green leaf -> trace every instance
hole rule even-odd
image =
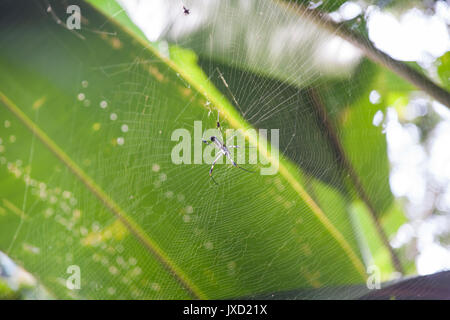
[[[281,68],[275,68],[276,58],[267,65],[262,62],[255,67],[249,62],[242,62],[240,50],[247,45],[241,42],[242,34],[251,34],[256,31],[262,38],[270,38],[271,32],[262,32],[256,26],[259,15],[266,16],[264,10],[273,5],[276,10],[282,10],[278,6],[267,1],[258,3],[261,10],[251,10],[248,21],[236,18],[239,14],[232,13],[237,4],[224,4],[221,10],[202,12],[207,15],[206,20],[223,16],[236,22],[231,25],[244,25],[250,32],[231,32],[231,37],[237,41],[231,48],[221,42],[216,43],[221,36],[216,25],[221,25],[220,21],[204,22],[205,28],[200,28],[198,32],[194,30],[175,40],[181,40],[183,46],[192,47],[201,57],[199,63],[212,81],[253,126],[265,128],[281,128],[280,150],[307,173],[337,189],[343,194],[348,206],[352,203],[348,197],[349,193],[364,199],[374,216],[381,216],[391,207],[393,199],[389,186],[389,170],[383,124],[373,125],[374,117],[380,113],[384,116],[387,106],[399,103],[398,95],[405,97],[404,92],[412,90],[412,86],[393,74],[365,59],[359,65],[348,79],[323,77],[317,78],[313,86],[305,87],[304,70],[314,70],[314,68],[299,68],[297,64],[285,63],[305,59],[311,61],[311,55],[300,50],[292,50],[291,45],[281,45],[277,50],[281,52],[291,51],[295,52],[295,59],[284,56],[284,66],[291,66],[282,72],[285,82],[278,80],[279,76],[272,72],[280,72]],[[178,57],[179,48],[172,47],[164,52],[184,70],[196,61],[183,62]],[[283,29],[278,20],[266,17],[263,24],[271,30]],[[272,52],[273,46],[272,41],[260,41],[261,48],[260,52]],[[173,22],[174,30],[181,25],[189,26],[189,18],[178,18]],[[309,35],[322,34],[319,27],[294,32]],[[368,99],[373,90],[382,95],[381,102],[371,103]],[[348,22],[363,28],[364,20]],[[314,54],[320,56],[320,50],[316,48]],[[284,12],[283,18],[293,17]],[[291,81],[300,76],[302,81]],[[262,54],[269,60],[274,57]],[[172,5],[171,10],[177,10],[177,6]],[[233,54],[226,54],[230,49]]]
[[[367,265],[374,265],[379,269],[382,282],[383,281],[391,280],[391,274],[395,271],[393,268],[390,257],[389,252],[383,244],[377,234],[377,232],[373,225],[372,220],[366,206],[360,201],[356,201],[351,208],[352,219],[354,224],[359,232],[360,241],[367,247],[365,258]]]
[[[3,30],[0,34],[0,67],[2,74],[0,81],[0,136],[2,140],[0,158],[0,248],[38,279],[55,298],[224,298],[300,288],[359,283],[365,280],[365,269],[344,207],[321,203],[308,190],[308,184],[320,184],[286,159],[268,159],[280,167],[276,176],[250,174],[225,165],[216,165],[217,187],[208,176],[209,165],[174,165],[170,156],[175,143],[170,136],[177,127],[191,129],[195,120],[202,120],[204,128],[214,128],[216,117],[208,117],[207,100],[221,112],[223,127],[251,128],[227,100],[209,81],[201,69],[191,65],[184,68],[163,57],[141,38],[133,36],[88,5],[79,2],[83,17],[82,30],[67,30],[55,17],[65,21],[65,9],[60,3],[52,3],[52,15],[41,2],[30,6],[26,1],[5,2],[1,10]],[[81,286],[79,290],[70,290],[67,286],[72,264],[80,268]],[[341,195],[329,195],[338,201]]]
[[[438,65],[437,70],[440,80],[441,80],[444,87],[450,90],[450,51],[441,56],[438,60]]]

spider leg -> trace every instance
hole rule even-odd
[[[219,185],[216,181],[212,176],[210,176],[215,185]]]
[[[244,171],[251,173],[255,173],[255,171],[252,171],[244,168],[236,165],[236,167]]]
[[[217,120],[216,125],[218,129],[219,129],[221,134],[223,135],[222,128],[221,129],[219,114],[220,116],[220,111],[218,111],[217,118]]]
[[[227,158],[232,162],[233,166],[238,168],[242,170],[250,173],[254,173],[256,171],[252,171],[239,166],[231,157],[232,156],[228,153],[226,153]],[[239,147],[237,146],[232,146],[235,147]]]
[[[232,146],[227,146],[227,148],[240,148],[240,146],[239,145],[236,145]]]
[[[219,154],[215,159],[213,162],[211,167],[209,171],[209,174],[211,178],[216,185],[218,185],[218,184],[215,180],[212,175],[213,170],[216,163],[223,155],[224,154],[220,153]]]

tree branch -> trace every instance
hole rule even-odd
[[[317,112],[320,123],[325,127],[331,146],[338,160],[349,175],[359,197],[366,205],[369,211],[371,218],[380,237],[384,245],[388,249],[392,263],[396,271],[403,274],[403,268],[397,255],[390,244],[388,238],[381,225],[378,219],[378,214],[370,198],[367,194],[364,187],[346,154],[346,153],[336,133],[337,132],[335,127],[328,117],[327,112],[315,88],[308,89],[308,93]]]
[[[400,61],[394,59],[385,53],[377,49],[370,41],[359,34],[351,30],[344,24],[333,22],[328,14],[316,9],[309,9],[302,4],[283,1],[277,1],[282,5],[314,23],[319,26],[349,42],[362,51],[367,58],[387,68],[425,92],[430,96],[444,105],[450,108],[450,92],[435,83],[419,72],[408,65]]]

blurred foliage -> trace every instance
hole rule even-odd
[[[445,87],[450,90],[450,52],[448,52],[441,56],[438,60],[438,65],[437,69],[439,77]]]
[[[351,53],[355,59],[335,59],[336,48],[345,45],[344,41],[317,27],[311,19],[305,19],[316,13],[315,9],[307,9],[306,13],[293,6],[286,6],[282,1],[260,0],[231,0],[227,1],[211,0],[206,7],[202,1],[194,0],[189,1],[190,17],[182,15],[179,0],[168,0],[163,6],[167,15],[157,26],[147,22],[157,19],[159,12],[149,13],[148,17],[138,14],[139,10],[147,9],[144,2],[139,3],[137,8],[130,11],[130,17],[152,39],[158,34],[162,54],[168,54],[165,41],[193,50],[201,59],[207,59],[289,84],[302,88],[312,84],[320,73],[321,78],[344,78],[350,76],[354,67],[358,65],[360,55],[355,50]],[[364,29],[364,20],[353,23]],[[102,7],[103,1],[91,1]],[[128,11],[132,6],[123,5]]]
[[[1,279],[0,280],[0,299],[18,299],[20,296],[13,290]]]
[[[376,0],[372,2],[377,5],[381,8],[401,12],[413,8],[417,8],[421,10],[432,10],[432,9],[437,1],[443,1],[441,0]]]
[[[325,12],[331,12],[336,10],[344,3],[348,1],[346,0],[319,0],[315,1],[307,0],[284,0],[284,1],[301,4],[301,5],[312,8],[317,8]]]

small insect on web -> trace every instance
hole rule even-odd
[[[183,5],[183,10],[185,15],[189,15],[190,13],[190,9],[189,9],[184,6]]]
[[[216,158],[215,158],[209,171],[209,174],[213,182],[217,185],[218,184],[212,175],[216,162],[223,156],[227,157],[231,162],[233,166],[247,172],[253,173],[255,172],[241,167],[234,161],[232,157],[229,149],[236,148],[241,148],[238,145],[228,146],[225,144],[229,141],[221,142],[216,136],[212,136],[207,140],[202,139],[203,143],[210,145],[212,142],[217,149],[218,149],[219,153]],[[216,124],[221,133],[223,133],[221,128],[219,116],[219,111]],[[234,135],[228,139],[234,138]]]

